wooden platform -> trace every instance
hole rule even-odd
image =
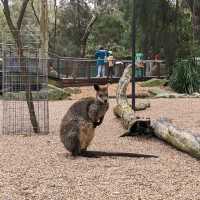
[[[70,78],[63,78],[56,81],[59,81],[59,85],[62,87],[72,87],[89,86],[95,84],[104,85],[111,81],[111,83],[118,83],[120,78],[121,77],[115,77],[109,80],[106,78],[98,78],[94,77],[89,79],[87,78],[75,78],[77,79]],[[153,78],[158,78],[154,76],[155,77],[138,77],[137,76],[136,81],[142,81],[149,80]],[[165,78],[167,77],[162,76],[161,79]]]

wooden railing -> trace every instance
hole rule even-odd
[[[49,71],[49,76],[61,79],[75,79],[84,78],[88,79],[96,77],[97,73],[97,71],[96,60],[92,59],[77,58],[65,57],[61,57],[59,58],[53,58],[49,59],[48,69]],[[167,71],[163,60],[143,60],[142,62],[144,63],[144,67],[139,66],[136,62],[136,77],[156,76],[160,77],[161,76],[165,76],[167,75]],[[120,64],[114,64],[114,72],[113,76],[116,77],[121,77],[125,67],[133,61],[130,60],[120,60],[120,62],[115,62]],[[106,76],[108,67],[106,63]]]

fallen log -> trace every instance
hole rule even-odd
[[[137,132],[140,130],[140,126],[143,130],[143,126],[147,127],[149,123],[149,119],[141,119],[135,116],[135,112],[132,109],[127,99],[126,91],[127,91],[128,84],[129,84],[132,77],[132,66],[131,64],[126,67],[122,76],[119,81],[117,89],[116,97],[117,105],[114,109],[114,113],[116,116],[121,118],[123,127],[129,130],[129,132],[133,132],[136,127],[137,130],[134,131],[138,131]],[[139,103],[141,104],[136,104],[136,109],[139,110],[145,109],[151,105],[148,103]]]
[[[174,126],[168,119],[162,118],[158,120],[157,120],[154,122],[152,124],[153,131],[156,136],[170,144],[178,149],[187,153],[196,158],[200,159],[200,136],[197,136],[193,133],[183,129],[180,129]]]
[[[181,129],[179,129],[172,124],[169,120],[162,118],[151,123],[149,119],[145,119],[137,118],[129,103],[128,102],[126,94],[127,87],[131,79],[132,67],[130,64],[125,69],[123,74],[119,82],[116,95],[117,105],[114,109],[114,114],[121,119],[123,127],[129,131],[122,136],[128,136],[135,135],[136,132],[141,133],[141,132],[150,133],[165,141],[173,146],[179,150],[183,151],[196,158],[200,159],[200,135],[199,137],[188,131]]]

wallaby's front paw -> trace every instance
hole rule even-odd
[[[93,127],[96,128],[96,127],[101,125],[103,121],[104,116],[103,118],[102,116],[99,120],[100,121],[94,122],[93,123]]]
[[[99,124],[98,122],[94,122],[93,124],[93,128],[95,128],[100,125]]]

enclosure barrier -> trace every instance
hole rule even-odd
[[[48,73],[47,66],[48,60],[40,58],[39,53],[39,35],[35,34],[30,35],[26,33],[21,33],[21,38],[23,42],[23,46],[20,50],[15,44],[11,38],[13,38],[6,32],[3,36],[1,47],[1,67],[2,81],[1,90],[3,97],[3,125],[2,130],[3,134],[20,134],[29,135],[34,133],[41,134],[49,134],[49,121],[48,98]]]
[[[19,58],[16,57],[4,58],[3,77],[3,134],[33,134],[33,127],[30,120],[30,115],[27,103],[27,97],[25,91],[27,87],[32,94],[32,100],[34,105],[34,109],[38,125],[39,125],[40,134],[46,134],[49,132],[49,128],[48,105],[48,79],[45,61],[38,58],[24,58],[23,63],[26,65],[20,66],[19,62]]]
[[[102,84],[106,84],[109,80],[113,82],[118,82],[123,73],[126,66],[133,62],[130,60],[116,60],[114,64],[113,73],[112,78],[108,77],[108,63],[106,63],[105,68],[105,77],[97,77],[97,67],[95,59],[80,58],[66,57],[59,57],[55,58],[50,58],[48,61],[48,74],[50,78],[58,79],[64,87],[73,86],[77,86],[90,85],[96,83]],[[142,81],[143,80],[147,80],[153,78],[162,78],[168,76],[168,71],[166,67],[165,62],[161,60],[143,60],[143,65],[141,66],[140,64],[136,65],[136,81],[138,80]]]

